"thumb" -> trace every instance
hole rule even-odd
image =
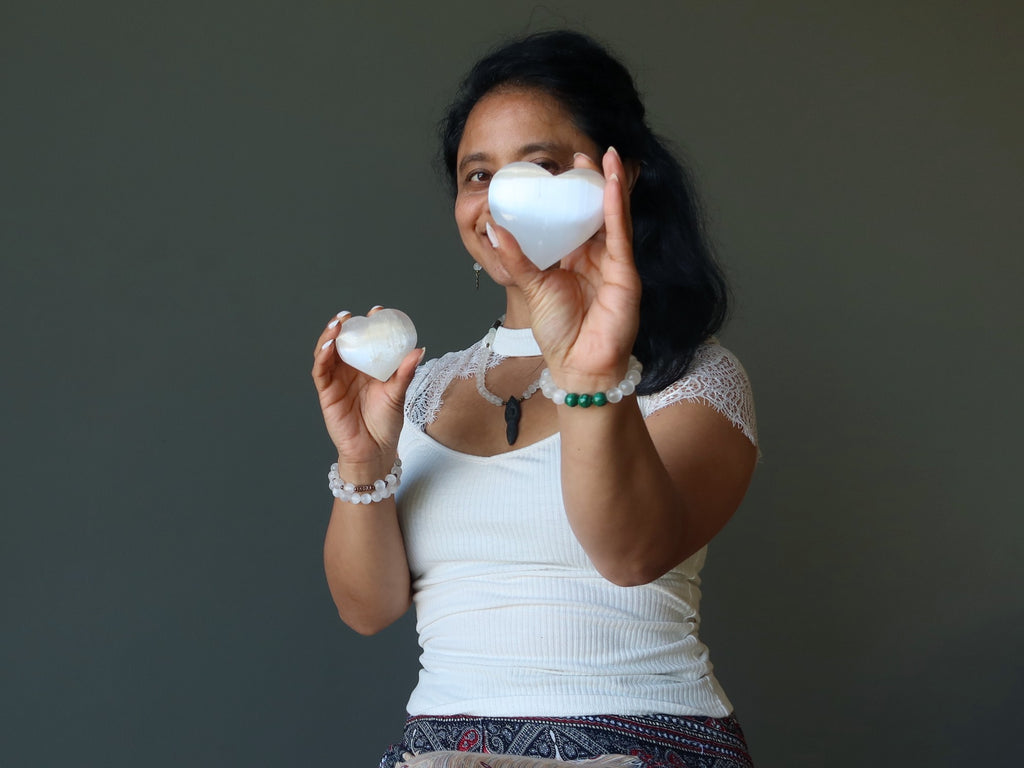
[[[512,233],[499,225],[488,222],[486,226],[489,239],[502,264],[518,287],[523,288],[535,279],[541,272],[525,255]]]
[[[404,405],[405,394],[415,374],[416,368],[424,357],[427,349],[423,348],[415,348],[408,353],[395,372],[384,385],[390,399],[399,406]]]

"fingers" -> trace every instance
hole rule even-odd
[[[314,362],[312,372],[314,383],[318,391],[323,392],[331,383],[338,368],[344,365],[336,351],[335,343],[343,325],[353,315],[347,310],[340,311],[329,321],[319,337],[313,351]]]
[[[606,246],[613,257],[632,259],[632,230],[629,206],[629,175],[620,156],[614,147],[609,147],[603,156],[600,165],[586,154],[577,152],[574,156],[574,168],[585,168],[602,173],[606,180],[604,202],[605,226],[604,238]]]
[[[510,232],[499,225],[487,222],[487,233],[493,247],[497,253],[502,265],[520,288],[525,287],[541,272],[523,253],[518,243]]]
[[[312,376],[316,389],[320,392],[326,390],[334,378],[334,373],[341,361],[333,347],[333,339],[325,342],[319,354],[314,360],[312,371]]]
[[[581,152],[577,152],[574,156],[573,165],[574,168],[582,168],[592,170],[602,174],[602,168],[594,159]]]
[[[606,178],[606,186],[609,181],[615,185],[617,202],[621,203],[622,212],[628,219],[629,213],[629,175],[620,156],[614,147],[609,147],[602,160],[603,171]]]
[[[320,357],[324,349],[327,342],[333,342],[337,337],[342,323],[352,315],[349,311],[343,310],[333,317],[328,323],[318,339],[314,348],[313,353],[314,359]]]
[[[318,391],[322,391],[330,384],[335,370],[341,361],[335,350],[335,341],[345,320],[352,316],[347,310],[338,313],[328,323],[318,339],[314,348],[313,354],[314,362],[312,372],[315,385]]]
[[[337,337],[340,332],[342,324],[348,319],[352,317],[352,313],[347,310],[343,310],[335,315],[328,323],[319,338],[313,352],[314,359],[319,358],[328,346],[328,342],[333,342]],[[367,318],[383,308],[381,305],[375,305],[366,313]]]
[[[614,147],[610,147],[602,161],[606,181],[604,201],[604,209],[606,236],[606,247],[610,255],[615,259],[632,261],[632,230],[629,206],[629,191],[627,185],[628,178],[622,161]]]

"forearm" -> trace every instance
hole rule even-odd
[[[628,397],[620,403],[600,408],[559,408],[563,497],[569,522],[578,540],[597,569],[609,580],[624,586],[646,583],[668,571],[698,546],[687,545],[688,511],[654,445],[634,397]]]
[[[410,575],[401,531],[393,497],[369,504],[356,504],[336,499],[325,539],[324,554],[325,570],[330,590],[342,620],[360,634],[373,634],[395,621],[408,609],[411,598]]]

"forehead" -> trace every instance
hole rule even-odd
[[[459,157],[468,153],[517,146],[542,140],[575,143],[589,140],[576,127],[568,110],[553,96],[541,90],[509,87],[496,89],[479,100],[468,116],[459,147]]]

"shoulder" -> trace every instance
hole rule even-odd
[[[474,374],[476,352],[480,346],[479,342],[464,350],[447,353],[439,358],[432,359],[420,365],[417,369],[406,393],[405,404],[405,413],[409,421],[421,428],[435,419],[442,404],[445,391],[455,378],[466,378]]]
[[[727,417],[736,427],[740,428],[752,443],[757,444],[757,429],[752,390],[748,375],[735,355],[713,339],[697,349],[693,360],[685,375],[661,391],[639,398],[639,405],[645,418],[666,407],[685,401],[699,401]]]

